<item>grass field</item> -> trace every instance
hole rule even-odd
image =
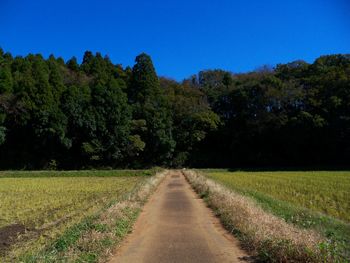
[[[156,169],[152,170],[87,170],[65,171],[51,171],[47,170],[37,171],[0,171],[0,178],[24,178],[51,177],[60,177],[58,178],[67,177],[117,177],[140,176],[148,176],[153,175]]]
[[[295,205],[307,208],[345,221],[350,222],[350,172],[325,172],[320,172],[208,172],[210,177],[223,183],[233,189],[249,194],[261,193],[280,200],[289,202]]]
[[[210,178],[239,193],[250,197],[258,203],[263,209],[284,219],[288,222],[303,228],[310,228],[316,230],[328,239],[335,244],[336,253],[340,253],[348,257],[350,256],[350,172],[335,171],[299,172],[232,172],[225,170],[204,170],[203,172]]]
[[[97,213],[111,203],[123,198],[123,197],[134,190],[137,185],[145,180],[152,172],[150,171],[87,171],[55,172],[46,171],[42,172],[0,172],[0,231],[4,237],[6,235],[12,235],[15,230],[20,232],[20,238],[14,242],[13,237],[5,241],[12,246],[0,246],[0,255],[6,253],[10,252],[14,255],[19,255],[29,250],[31,251],[42,248],[51,241],[58,237],[67,229],[87,217]]]

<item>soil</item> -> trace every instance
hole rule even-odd
[[[164,180],[145,206],[134,227],[133,231],[125,240],[109,262],[150,262],[154,263],[165,262],[179,262],[183,263],[190,262],[245,262],[251,258],[241,249],[237,240],[229,233],[224,229],[219,220],[200,198],[195,193],[180,171],[172,171]]]
[[[18,224],[15,224],[11,225],[0,228],[0,254],[4,254],[9,247],[15,243],[16,243],[17,237],[19,235],[25,233],[26,229],[24,225]]]

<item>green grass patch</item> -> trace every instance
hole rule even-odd
[[[137,208],[125,208],[121,210],[122,216],[119,218],[111,218],[111,225],[104,225],[101,230],[102,224],[99,223],[99,215],[85,218],[83,221],[66,230],[65,233],[45,249],[37,253],[30,253],[26,254],[20,258],[21,262],[29,263],[40,262],[80,262],[89,263],[98,262],[105,253],[107,249],[111,249],[130,232],[140,210]],[[105,234],[98,238],[92,238],[91,232],[96,230],[100,231],[102,230]],[[85,243],[84,241],[83,236],[87,236]]]

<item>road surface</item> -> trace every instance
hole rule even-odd
[[[157,263],[161,262],[174,263],[199,262],[203,263],[210,262],[246,262],[249,258],[245,252],[240,249],[238,243],[231,234],[227,233],[213,213],[195,193],[180,171],[170,172],[144,207],[134,227],[133,231],[125,240],[112,258],[110,262],[133,263],[143,262],[146,263]]]

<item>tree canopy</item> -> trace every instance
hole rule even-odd
[[[158,165],[177,167],[189,166],[206,167],[317,166],[335,166],[348,165],[350,156],[350,55],[336,55],[322,56],[310,64],[300,60],[270,68],[264,68],[244,74],[235,74],[222,70],[210,70],[202,71],[180,82],[158,76],[149,55],[143,53],[137,56],[133,68],[113,64],[109,58],[98,53],[86,52],[80,65],[75,57],[65,61],[52,55],[45,59],[41,54],[14,57],[0,49],[0,169],[76,169],[94,167],[126,167],[137,168]]]

